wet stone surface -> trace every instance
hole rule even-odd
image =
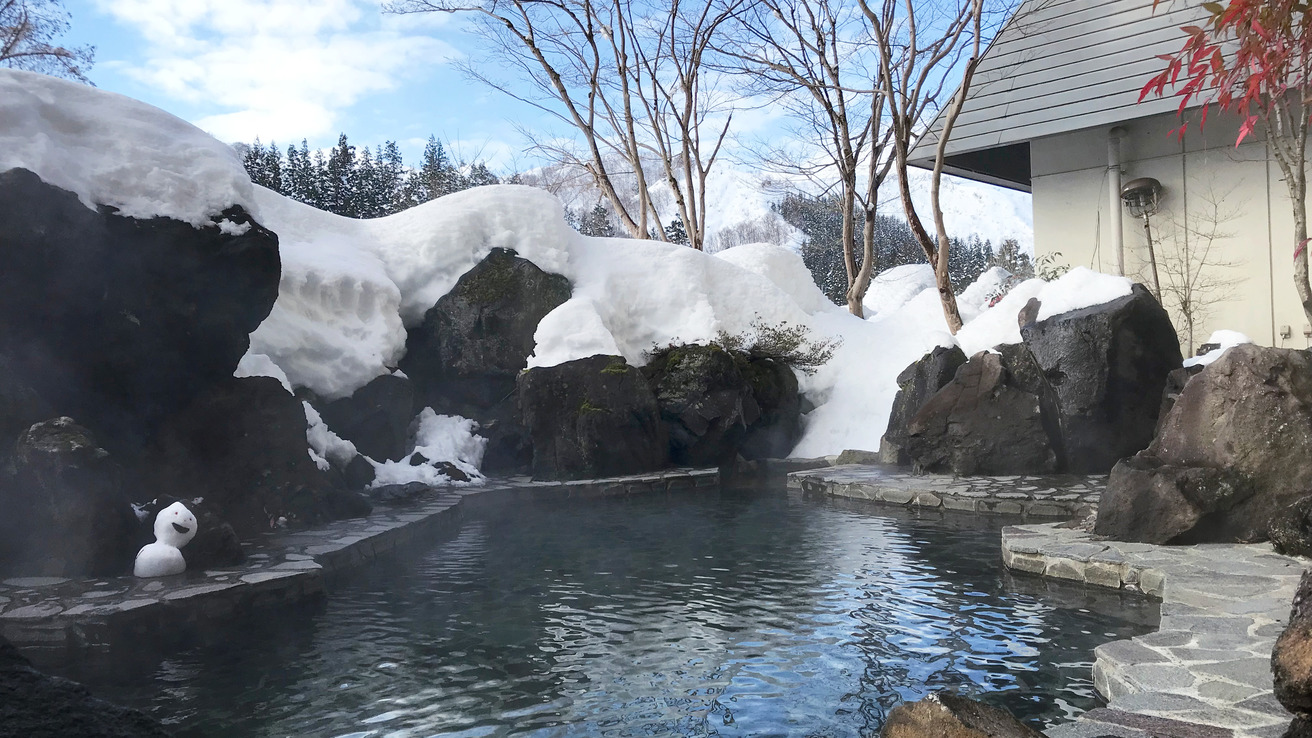
[[[1159,735],[1228,738],[1273,738],[1282,735],[1291,718],[1272,696],[1271,653],[1276,638],[1284,628],[1292,599],[1308,560],[1277,555],[1268,544],[1167,547],[1103,540],[1083,530],[1049,524],[1012,526],[1003,530],[1003,561],[1010,569],[1141,592],[1162,599],[1161,620],[1158,632],[1102,645],[1095,651],[1094,684],[1108,703],[1108,709],[1091,711],[1077,721],[1049,731],[1050,738],[1078,738],[1107,735],[1140,738]]]
[[[632,477],[545,483],[526,479],[494,480],[482,485],[434,488],[412,503],[399,506],[378,505],[368,518],[343,520],[309,530],[271,531],[256,541],[243,542],[248,560],[236,567],[187,572],[177,576],[143,580],[130,576],[79,580],[51,577],[23,577],[0,580],[0,634],[19,648],[79,649],[108,647],[141,633],[168,630],[217,618],[226,619],[260,608],[294,603],[323,595],[325,584],[335,573],[366,563],[385,552],[459,524],[462,507],[473,504],[501,504],[518,500],[616,496],[718,485],[718,470],[678,470]]]
[[[788,487],[805,492],[868,500],[904,506],[941,507],[959,511],[1015,515],[1031,518],[1083,518],[1094,512],[1106,483],[1106,475],[1082,476],[1075,475],[959,477],[948,474],[915,474],[909,468],[878,464],[848,464],[788,474]]]

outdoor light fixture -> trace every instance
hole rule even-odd
[[[1134,217],[1142,218],[1147,242],[1149,258],[1153,277],[1154,293],[1159,302],[1162,298],[1154,247],[1150,224],[1150,216],[1157,213],[1159,209],[1162,186],[1158,180],[1149,176],[1131,180],[1123,185],[1120,193],[1122,201]]]

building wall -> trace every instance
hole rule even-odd
[[[1121,142],[1122,182],[1144,176],[1157,178],[1164,186],[1159,212],[1150,219],[1164,295],[1187,356],[1216,329],[1239,330],[1261,344],[1299,348],[1309,347],[1312,330],[1297,298],[1292,276],[1293,228],[1287,192],[1275,161],[1268,161],[1265,144],[1255,139],[1236,148],[1233,122],[1213,116],[1205,131],[1191,130],[1181,142],[1169,132],[1180,124],[1173,113],[1121,123],[1126,132]],[[1060,252],[1059,262],[1115,274],[1116,260],[1109,224],[1107,145],[1110,126],[1048,137],[1031,142],[1035,248],[1036,256]],[[1202,253],[1210,263],[1200,273],[1216,286],[1199,292],[1204,309],[1195,324],[1192,348],[1171,285],[1181,283],[1185,257],[1196,263]],[[1126,274],[1151,287],[1152,282],[1143,223],[1122,209]],[[1283,326],[1289,326],[1290,337],[1280,337]]]

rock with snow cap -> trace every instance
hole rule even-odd
[[[162,422],[209,388],[229,378],[248,347],[248,336],[269,313],[278,292],[280,265],[276,236],[255,223],[239,205],[231,206],[205,227],[163,217],[143,219],[123,217],[110,208],[91,210],[74,193],[54,187],[24,168],[0,172],[0,353],[10,357],[12,372],[49,404],[92,428],[111,450],[131,455],[141,448]]]
[[[1134,285],[1130,295],[1099,305],[1054,315],[1020,328],[1024,342],[1055,393],[1067,470],[1078,473],[1105,473],[1119,460],[1144,449],[1152,440],[1167,374],[1181,365],[1178,337],[1165,310],[1142,285]]]

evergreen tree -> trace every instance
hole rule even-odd
[[[411,175],[408,200],[416,205],[458,191],[458,175],[442,145],[434,136],[430,135],[422,155],[419,169]]]
[[[1005,269],[1013,275],[1022,279],[1028,279],[1035,276],[1035,266],[1029,255],[1020,250],[1019,243],[1014,239],[1005,239],[996,253],[991,255],[990,266],[999,266]]]
[[[583,235],[598,237],[615,237],[616,229],[609,213],[600,199],[589,212],[581,216],[576,215],[577,222],[576,229]]]
[[[275,164],[276,169],[270,166],[270,158],[266,149],[257,136],[253,144],[242,147],[244,151],[242,157],[244,166],[253,183],[276,191],[281,189],[281,169]],[[278,155],[275,147],[272,151],[273,155],[272,162],[278,162]]]
[[[361,147],[354,163],[354,175],[351,182],[352,188],[351,205],[356,217],[363,218],[378,217],[384,213],[385,205],[382,199],[379,172],[373,154],[369,148]]]
[[[674,219],[664,228],[665,232],[666,240],[672,243],[682,245],[688,245],[690,241],[683,223],[680,217],[676,215]]]
[[[375,159],[378,176],[378,196],[383,205],[381,215],[387,215],[395,213],[406,208],[404,188],[405,180],[405,169],[399,147],[395,141],[388,141],[376,152]]]
[[[315,150],[310,160],[311,178],[311,186],[310,199],[305,202],[319,209],[332,212],[328,173],[329,169],[328,162],[322,150]]]
[[[488,168],[484,162],[477,162],[468,168],[468,174],[464,176],[459,189],[467,189],[475,187],[498,184],[499,180]]]
[[[346,134],[341,133],[337,144],[330,152],[324,170],[324,188],[325,209],[336,214],[351,217],[358,217],[359,209],[356,200],[358,193],[355,147],[349,144]]]
[[[285,188],[282,156],[275,141],[271,143],[264,153],[264,169],[267,174],[268,183],[262,185],[280,194],[285,194]]]
[[[959,292],[978,279],[980,275],[990,267],[993,253],[991,243],[980,239],[979,235],[975,234],[966,239],[950,237],[949,266],[950,281],[954,291]]]

